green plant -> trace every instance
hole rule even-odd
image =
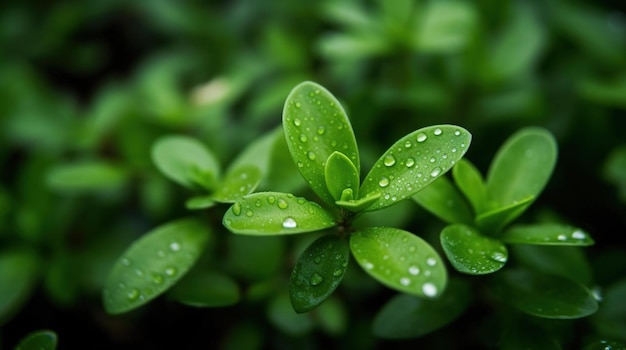
[[[425,297],[436,297],[444,290],[447,282],[446,269],[438,253],[426,241],[407,231],[388,227],[353,228],[353,222],[363,213],[385,208],[409,198],[449,170],[465,153],[471,141],[471,134],[461,127],[449,125],[437,125],[416,130],[397,141],[377,160],[361,185],[359,152],[349,119],[337,99],[323,87],[313,82],[304,82],[295,87],[286,100],[283,115],[283,128],[291,156],[301,174],[326,207],[289,193],[269,192],[254,193],[236,201],[224,215],[223,223],[231,231],[238,234],[257,235],[284,235],[332,229],[337,230],[316,240],[302,253],[292,272],[289,285],[291,302],[296,312],[306,312],[319,305],[330,296],[340,283],[348,265],[350,252],[367,273],[382,283],[399,291]]]

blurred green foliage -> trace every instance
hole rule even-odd
[[[567,348],[595,348],[626,343],[626,313],[623,304],[626,259],[621,234],[626,231],[626,111],[626,9],[622,2],[453,0],[437,1],[330,0],[317,2],[199,1],[59,1],[46,3],[31,1],[3,1],[0,11],[0,347],[13,347],[34,330],[53,329],[63,348],[175,348],[182,343],[232,349],[340,347],[366,349],[405,345],[439,348],[519,348],[523,333],[536,335],[529,344]],[[317,81],[339,96],[351,119],[359,143],[362,165],[366,170],[394,140],[421,127],[436,124],[457,124],[471,131],[474,139],[466,157],[484,170],[502,141],[519,128],[532,125],[547,128],[556,136],[560,158],[545,191],[519,221],[568,222],[589,232],[597,244],[583,251],[569,246],[554,254],[518,245],[508,263],[570,271],[553,263],[555,254],[580,266],[578,281],[597,290],[600,310],[591,317],[574,321],[541,320],[515,313],[492,298],[491,291],[476,284],[472,291],[481,297],[457,320],[439,319],[444,328],[421,337],[392,343],[375,337],[371,325],[383,321],[394,304],[377,313],[392,295],[356,269],[348,271],[340,289],[322,308],[306,315],[291,314],[285,284],[296,257],[315,237],[295,237],[287,241],[233,237],[220,225],[224,205],[190,213],[184,206],[190,191],[165,179],[152,162],[151,147],[159,137],[176,133],[195,137],[214,152],[220,164],[229,164],[246,146],[279,126],[283,103],[292,87],[304,79]],[[242,299],[231,307],[198,309],[160,298],[145,308],[120,316],[105,315],[99,293],[114,262],[133,241],[156,226],[191,214],[210,225],[216,239],[199,261],[235,279]],[[443,223],[416,206],[383,209],[373,223],[412,229],[435,246]],[[277,144],[260,190],[290,191],[309,196],[283,145]],[[406,299],[410,312],[443,308]]]

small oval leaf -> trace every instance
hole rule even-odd
[[[522,129],[511,136],[499,149],[491,164],[487,177],[487,190],[489,198],[497,203],[499,207],[507,206],[521,201],[529,197],[537,197],[546,185],[553,171],[557,157],[557,143],[550,132],[541,128],[531,127]]]
[[[16,313],[29,298],[34,288],[39,275],[39,267],[40,263],[35,251],[20,249],[11,250],[0,252],[0,325],[2,325]]]
[[[347,156],[340,152],[333,152],[328,158],[325,165],[325,179],[328,190],[335,200],[341,200],[343,191],[346,189],[352,190],[353,199],[358,199],[358,190],[360,182],[358,170],[357,169]]]
[[[185,203],[186,208],[192,210],[197,210],[204,209],[212,207],[216,205],[216,201],[214,200],[213,196],[209,195],[205,195],[203,196],[195,196],[193,197],[188,199]]]
[[[184,219],[168,223],[155,228],[133,243],[122,255],[114,265],[107,279],[103,292],[104,309],[111,314],[118,314],[132,310],[148,302],[167,290],[179,280],[194,264],[204,249],[209,237],[209,230],[198,221],[190,219]]]
[[[152,159],[159,171],[171,180],[187,188],[194,188],[200,186],[208,190],[213,189],[220,173],[220,166],[215,156],[202,143],[195,139],[190,137],[179,135],[163,136],[155,142],[152,147]]]
[[[291,234],[316,231],[335,226],[337,221],[328,212],[316,203],[289,194],[274,192],[261,192],[252,194],[233,204],[223,217],[223,225],[232,232],[240,234],[261,235]]]
[[[349,256],[349,246],[347,240],[336,235],[326,235],[314,241],[302,254],[298,260],[291,275],[290,282],[290,294],[292,305],[295,311],[299,313],[310,311],[326,300],[334,291],[339,285],[343,278],[348,264]]]
[[[57,348],[57,335],[55,332],[48,330],[39,330],[31,333],[24,338],[20,342],[14,350],[53,350]]]
[[[440,236],[442,247],[448,259],[457,271],[475,275],[492,273],[502,268],[505,264],[508,258],[508,252],[506,248],[500,241],[483,236],[477,231],[469,226],[457,224],[448,226],[443,229]]]
[[[283,115],[283,126],[288,147],[294,161],[300,173],[319,197],[329,204],[333,204],[336,200],[328,190],[326,185],[324,165],[329,156],[336,151],[340,152],[347,156],[354,165],[358,175],[360,164],[358,150],[355,137],[349,119],[339,102],[328,90],[316,83],[308,81],[296,86],[288,96],[284,106]]]
[[[361,267],[374,278],[390,288],[409,294],[430,298],[439,296],[444,290],[447,280],[447,271],[438,253],[425,241],[412,233],[395,228],[377,227],[370,227],[352,234],[350,240],[351,251]]]
[[[222,307],[232,305],[238,302],[240,298],[240,293],[239,288],[233,279],[220,273],[204,271],[198,272],[192,271],[177,283],[168,293],[168,297],[183,304],[196,307]]]
[[[578,228],[567,225],[552,223],[542,223],[544,224],[524,225],[517,225],[509,229],[500,237],[505,243],[520,244],[551,245],[562,245],[585,246],[593,245],[595,243],[588,233]]]
[[[232,203],[240,199],[244,196],[249,194],[255,190],[259,183],[262,175],[260,170],[255,165],[243,165],[241,166],[229,171],[220,182],[218,187],[213,195],[213,197],[216,201],[224,203]]]
[[[506,270],[494,275],[492,290],[504,301],[523,312],[535,316],[554,319],[573,319],[588,316],[596,312],[598,308],[598,303],[589,290],[583,285],[563,277],[518,269],[519,270]]]
[[[471,134],[466,130],[460,127],[452,125],[438,125],[420,129],[403,137],[392,146],[385,153],[374,165],[362,184],[360,192],[362,196],[369,196],[375,193],[381,193],[379,200],[369,207],[367,211],[382,209],[413,195],[449,170],[466,153],[471,141]]]
[[[515,202],[509,205],[494,209],[483,213],[477,216],[475,220],[477,226],[485,233],[490,234],[494,234],[498,232],[506,225],[523,213],[523,212],[532,202],[535,198],[531,196],[523,199],[518,202]]]
[[[59,192],[67,192],[71,193],[97,191],[108,191],[120,188],[125,184],[128,179],[128,174],[126,170],[116,165],[102,161],[94,160],[86,160],[80,162],[60,165],[56,166],[49,171],[46,178],[48,186],[52,189]]]
[[[473,213],[469,206],[461,194],[449,179],[443,176],[438,178],[429,185],[417,193],[412,197],[417,203],[430,212],[444,221],[451,224],[460,223],[471,225],[474,221]]]
[[[487,189],[481,174],[475,166],[469,161],[465,159],[461,159],[452,169],[452,175],[455,182],[460,190],[470,202],[476,215],[479,215],[489,208],[489,204],[487,194]]]

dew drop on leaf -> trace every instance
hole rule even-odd
[[[241,207],[240,203],[236,202],[237,203],[234,203],[232,207],[232,211],[234,215],[239,216],[241,213],[242,208]]]
[[[415,164],[415,160],[412,158],[407,158],[405,162],[405,165],[410,168],[411,167]]]
[[[394,156],[390,154],[391,155],[387,155],[384,159],[383,162],[385,166],[390,167],[394,165],[395,165],[396,161]]]
[[[585,239],[586,237],[585,233],[577,230],[573,232],[571,237],[575,239]]]
[[[165,274],[168,276],[172,277],[176,275],[177,273],[177,269],[173,267],[169,267],[165,269]]]
[[[431,176],[436,177],[434,176],[438,176],[441,172],[441,168],[438,167],[434,168],[431,172]]]
[[[428,258],[426,261],[427,265],[431,266],[435,266],[436,264],[436,260],[433,258]]]
[[[181,247],[180,243],[176,242],[171,242],[169,246],[170,250],[174,252],[176,252],[180,251]]]
[[[284,199],[280,198],[278,200],[278,207],[281,209],[286,209],[288,207],[288,203]]]
[[[438,136],[442,134],[442,130],[440,128],[436,128],[433,133],[434,133],[434,135]]]
[[[416,138],[419,143],[424,142],[427,138],[426,134],[422,133],[418,133],[420,134],[417,134],[417,138]]]
[[[379,181],[379,186],[382,187],[387,187],[389,184],[389,179],[386,177],[382,177]]]
[[[400,284],[404,285],[402,286],[406,286],[410,285],[411,282],[409,278],[406,277],[402,277],[400,280]]]
[[[301,124],[301,120],[297,118],[293,120],[294,125],[297,127],[299,127]],[[299,107],[300,105],[300,103],[297,103],[296,106]]]
[[[414,276],[419,275],[420,271],[420,269],[416,266],[410,266],[408,270],[409,274],[413,275]]]
[[[422,291],[424,294],[425,295],[429,297],[433,297],[437,295],[437,289],[435,285],[431,283],[424,283],[422,287]]]
[[[307,157],[311,160],[315,160],[316,158],[316,154],[314,152],[310,151],[307,153]]]
[[[133,301],[137,300],[139,297],[140,293],[138,289],[131,289],[127,294],[127,296],[128,300]]]
[[[325,127],[323,126],[319,126],[317,130],[317,132],[319,135],[323,135],[325,132]]]
[[[324,279],[319,273],[316,272],[312,274],[310,281],[309,281],[312,286],[316,286],[322,283]]]
[[[288,217],[283,221],[282,226],[284,228],[295,228],[297,227],[297,223],[293,218],[289,217]]]

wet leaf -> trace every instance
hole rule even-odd
[[[474,220],[472,211],[463,197],[454,185],[445,176],[441,176],[413,196],[414,200],[427,210],[444,221],[451,224],[460,223],[472,225]]]
[[[525,313],[539,317],[558,319],[573,319],[588,316],[596,312],[598,305],[591,292],[584,286],[578,283],[559,276],[518,269],[519,270],[505,270],[493,276],[492,290],[505,302]]]
[[[261,179],[261,171],[255,165],[243,165],[229,171],[219,183],[218,187],[213,195],[213,197],[216,201],[224,203],[231,203],[242,198],[244,196],[249,194],[255,190]]]
[[[208,190],[212,190],[215,185],[215,181],[220,177],[220,166],[215,156],[202,143],[195,139],[190,137],[178,135],[160,137],[152,146],[152,159],[159,171],[171,180],[187,188],[193,188],[200,186]]]
[[[329,204],[334,204],[335,199],[327,188],[325,177],[325,162],[332,153],[336,151],[340,152],[347,156],[354,165],[358,175],[360,164],[358,150],[355,137],[349,119],[337,99],[325,88],[313,82],[303,82],[293,89],[286,100],[283,112],[283,126],[289,150],[296,165],[301,174],[317,195]]]
[[[349,210],[356,213],[365,210],[375,202],[377,201],[380,196],[380,193],[375,193],[375,194],[362,198],[355,200],[347,200],[349,201],[342,200],[336,201],[335,204],[341,207]]]
[[[460,190],[470,202],[476,215],[480,215],[489,208],[490,204],[488,200],[486,186],[481,174],[471,162],[465,159],[461,159],[452,169],[452,174],[455,182]]]
[[[103,298],[105,310],[111,314],[118,314],[132,310],[148,302],[167,290],[179,280],[194,264],[204,249],[209,238],[209,232],[205,226],[199,222],[191,219],[184,219],[164,224],[152,230],[136,241],[127,249],[117,261],[110,272],[103,291]]]
[[[220,307],[232,305],[238,302],[240,298],[239,288],[233,279],[221,273],[201,271],[202,272],[191,272],[179,281],[168,293],[168,297],[186,305],[197,307]]]
[[[557,146],[553,136],[547,130],[534,127],[528,127],[520,130],[507,139],[498,151],[491,164],[487,177],[487,190],[489,198],[494,201],[498,207],[505,207],[522,201],[532,196],[536,198],[542,191],[547,183],[553,171],[557,157]]]
[[[417,236],[409,232],[394,228],[372,227],[352,233],[350,240],[350,248],[356,260],[365,271],[377,280],[389,287],[404,293],[430,298],[439,296],[444,290],[447,280],[447,271],[439,255],[429,244]]]
[[[594,241],[587,232],[572,226],[553,223],[542,223],[544,224],[524,225],[517,225],[509,229],[500,237],[505,243],[520,244],[553,245],[563,245],[586,246],[593,245]]]
[[[46,180],[49,187],[54,190],[60,192],[75,192],[106,191],[116,189],[122,187],[128,180],[128,174],[126,170],[119,166],[99,160],[85,160],[80,162],[57,165],[48,172]]]
[[[57,345],[57,336],[55,332],[48,330],[39,330],[31,333],[26,337],[20,341],[15,350],[52,350],[56,349]]]
[[[326,300],[340,284],[347,268],[349,256],[349,246],[347,240],[336,235],[327,235],[321,237],[313,242],[300,256],[293,270],[290,280],[290,295],[292,306],[296,312],[301,313],[309,311],[315,308]]]
[[[333,152],[326,161],[325,168],[325,179],[328,190],[336,201],[343,200],[342,195],[344,190],[349,189],[353,197],[346,199],[349,200],[358,199],[358,190],[360,182],[358,170],[357,169],[347,156],[340,152]]]
[[[369,207],[367,211],[375,210],[390,206],[416,193],[449,170],[466,152],[471,141],[471,134],[466,130],[460,127],[452,125],[438,125],[420,129],[409,134],[399,140],[380,157],[365,178],[360,190],[361,196],[369,196],[375,193],[381,193],[379,200]]]
[[[261,192],[252,194],[233,204],[223,217],[223,225],[232,232],[240,234],[261,235],[293,234],[298,233],[316,231],[331,227],[336,226],[335,219],[324,209],[316,203],[289,194],[274,192]]]
[[[440,236],[442,247],[449,260],[457,271],[469,274],[488,274],[499,270],[504,266],[508,259],[508,253],[506,247],[499,241],[482,235],[476,230],[468,226],[456,224],[448,226],[443,229]]]
[[[468,284],[458,280],[451,279],[448,287],[440,297],[435,299],[425,299],[405,294],[397,295],[387,302],[376,316],[373,325],[373,333],[379,337],[395,339],[412,338],[417,338],[441,328],[452,322],[466,310],[472,300],[472,292]]]

